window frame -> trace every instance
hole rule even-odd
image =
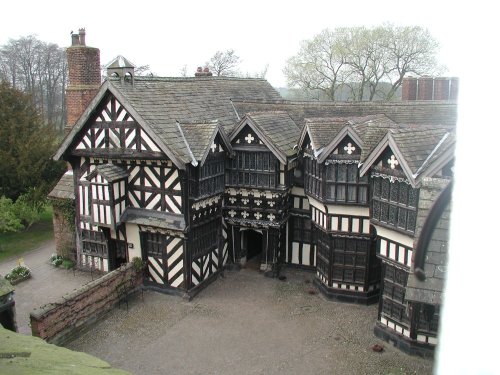
[[[408,182],[397,179],[390,180],[390,177],[380,176],[372,176],[371,180],[371,191],[370,218],[376,223],[381,225],[407,234],[415,234],[418,210],[419,188],[413,188]],[[407,193],[402,197],[402,191],[402,186]],[[386,185],[387,193],[383,190]],[[405,198],[403,203],[402,198]]]
[[[235,150],[235,154],[233,158],[229,160],[226,165],[226,185],[233,186],[241,186],[255,188],[267,188],[276,189],[279,183],[279,175],[280,169],[279,160],[269,151],[265,151],[257,150],[253,151],[247,150]]]

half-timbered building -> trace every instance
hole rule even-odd
[[[452,176],[456,103],[446,101],[375,103],[287,102],[263,79],[216,77],[201,69],[191,78],[134,77],[134,66],[121,56],[108,64],[108,77],[76,122],[56,153],[55,158],[66,160],[72,167],[51,194],[56,197],[74,195],[76,212],[76,258],[79,266],[108,271],[138,256],[147,264],[145,285],[156,290],[192,296],[216,277],[228,263],[242,266],[252,259],[265,274],[277,276],[282,266],[298,267],[314,272],[316,285],[328,298],[366,304],[380,302],[376,334],[405,348],[431,348],[435,345],[441,288],[431,289],[443,274],[435,270],[445,263],[445,245],[434,250],[438,264],[427,265],[429,276],[426,284],[414,279],[414,250],[430,207]]]

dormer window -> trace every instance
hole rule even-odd
[[[274,188],[277,184],[278,169],[278,161],[271,152],[237,151],[235,156],[229,163],[229,167],[227,177],[227,183],[230,185],[254,187]]]
[[[368,202],[368,180],[367,176],[360,177],[357,161],[346,163],[329,163],[325,165],[320,164],[315,160],[306,157],[305,162],[305,189],[308,194],[315,196],[328,202],[345,204],[366,205]]]

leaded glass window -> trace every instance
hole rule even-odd
[[[98,255],[102,257],[107,257],[107,242],[103,232],[99,231],[87,230],[82,230],[82,247],[83,253],[95,255]]]
[[[372,180],[372,218],[373,220],[404,231],[414,232],[416,223],[416,209],[418,201],[418,189],[413,188],[405,182],[399,181],[391,181],[387,178],[375,177]]]
[[[232,163],[228,163],[228,173],[230,177],[226,179],[235,185],[258,187],[276,187],[277,181],[277,166],[278,160],[269,152],[259,152],[237,151]]]
[[[147,256],[151,256],[159,258],[162,258],[163,254],[163,250],[165,249],[166,240],[165,235],[158,233],[146,232],[142,232],[142,244],[147,255]]]
[[[199,187],[198,196],[206,196],[215,194],[220,193],[224,190],[225,170],[224,165],[225,167],[224,153],[219,153],[214,155],[210,154],[207,158],[203,166],[200,167]]]

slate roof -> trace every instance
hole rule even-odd
[[[294,147],[297,144],[300,134],[299,128],[288,114],[288,113],[281,111],[270,111],[266,112],[251,112],[246,115],[253,123],[259,127],[263,134],[280,152],[288,157],[296,154]]]
[[[308,118],[304,120],[313,146],[314,150],[318,151],[328,145],[337,135],[348,123],[346,118]]]
[[[211,145],[214,134],[218,128],[217,122],[209,123],[205,122],[203,123],[179,124],[181,128],[185,138],[196,160],[199,161],[202,159],[205,153]]]
[[[183,231],[186,227],[183,215],[166,212],[138,208],[128,207],[123,213],[120,219],[120,223],[133,223],[138,225],[142,225],[178,231]]]
[[[233,104],[241,117],[246,113],[252,111],[257,111],[276,110],[288,112],[291,117],[297,125],[302,128],[304,124],[304,119],[318,117],[351,117],[384,114],[393,121],[400,124],[433,124],[456,125],[457,115],[457,103],[450,101],[402,101],[384,102],[380,101],[364,102],[342,102],[320,101],[295,101],[281,100],[267,101],[245,100],[233,99]]]
[[[277,100],[282,98],[279,94],[266,80],[256,79],[217,77],[166,78],[154,77],[134,77],[134,84],[116,79],[108,79],[101,87],[100,91],[74,127],[57,152],[55,158],[60,158],[67,149],[78,132],[85,124],[86,120],[109,89],[146,131],[150,131],[152,138],[167,155],[179,166],[192,162],[177,123],[196,123],[217,121],[228,135],[240,119],[231,102],[232,98],[248,100]]]
[[[424,281],[419,281],[412,271],[409,275],[405,297],[406,300],[415,301],[435,305],[441,305],[444,286],[448,247],[449,235],[450,205],[448,205],[438,222],[435,228],[428,246],[424,266],[426,277]],[[415,236],[415,248],[423,227],[433,203],[435,202],[443,189],[449,182],[448,180],[432,178],[424,178],[420,190]]]
[[[135,68],[135,65],[130,62],[129,60],[124,57],[120,55],[116,57],[109,63],[105,66],[107,69],[114,68]]]
[[[56,199],[70,199],[75,200],[74,189],[73,171],[67,171],[61,178],[53,189],[48,195],[49,198]]]
[[[99,165],[87,176],[87,180],[91,180],[97,173],[104,177],[107,181],[111,183],[118,180],[128,178],[128,173],[122,168],[116,165],[112,164],[102,164],[104,165]]]
[[[422,178],[427,177],[431,177],[453,159],[454,155],[455,139],[455,128],[450,126],[438,125],[396,125],[385,129],[377,127],[371,130],[377,135],[371,138],[367,132],[364,137],[372,142],[376,138],[383,136],[377,143],[373,143],[371,150],[368,148],[363,149],[361,159],[362,165],[359,173],[363,175],[375,164],[387,147],[391,148],[399,162],[401,168],[412,186],[416,188],[420,185]]]
[[[455,139],[454,132],[449,127],[434,125],[419,125],[417,126],[401,126],[396,129],[391,129],[391,134],[407,163],[414,175],[423,173],[428,166],[432,164],[429,157],[435,160],[447,150],[450,148],[454,149]]]
[[[384,137],[387,133],[389,129],[395,129],[399,127],[397,123],[383,115],[381,116],[374,116],[368,119],[368,121],[360,121],[353,123],[353,127],[363,140],[364,144],[360,158],[362,163]]]
[[[191,161],[186,157],[188,153],[176,125],[176,121],[183,123],[206,122],[217,120],[228,134],[239,120],[229,99],[237,97],[241,98],[272,99],[281,98],[267,81],[259,79],[245,79],[221,77],[169,78],[148,78],[136,77],[133,85],[120,83],[120,81],[110,81],[112,85],[116,86],[129,104],[133,107],[155,132],[162,141],[185,163]]]

